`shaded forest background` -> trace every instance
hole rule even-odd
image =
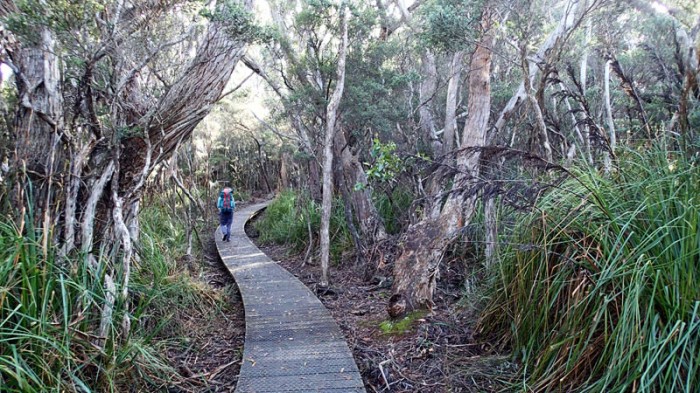
[[[202,254],[216,219],[213,203],[221,186],[233,186],[239,201],[278,195],[258,228],[262,241],[287,244],[318,270],[320,285],[333,288],[327,270],[350,263],[370,282],[378,278],[391,287],[386,319],[395,322],[435,307],[435,293],[449,270],[461,271],[460,296],[475,316],[468,322],[476,338],[514,361],[511,390],[622,391],[691,391],[700,384],[700,199],[700,86],[700,6],[696,1],[594,0],[432,0],[160,1],[99,0],[79,1],[0,0],[0,62],[2,66],[0,201],[3,214],[0,229],[0,385],[6,391],[122,391],[129,385],[148,391],[189,380],[166,359],[169,348],[181,346],[183,310],[224,309],[221,292],[211,293],[200,284]]]

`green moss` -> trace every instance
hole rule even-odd
[[[422,318],[426,315],[426,311],[415,311],[410,313],[402,319],[395,321],[390,320],[386,320],[380,323],[379,327],[383,334],[390,335],[397,335],[404,334],[410,331],[415,321]]]

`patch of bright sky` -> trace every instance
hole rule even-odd
[[[660,13],[669,14],[669,8],[657,1],[654,1],[651,5],[653,9]]]

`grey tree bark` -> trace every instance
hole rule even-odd
[[[48,27],[42,27],[38,43],[27,42],[23,48],[12,53],[8,61],[15,72],[21,103],[16,115],[16,158],[18,177],[17,201],[24,202],[26,190],[34,190],[35,220],[43,228],[44,244],[48,243],[49,225],[62,229],[54,232],[62,256],[79,249],[88,261],[111,257],[104,280],[106,297],[98,334],[102,341],[109,333],[116,296],[125,297],[128,293],[134,239],[129,229],[136,218],[145,180],[158,164],[169,158],[181,142],[189,138],[196,125],[206,116],[220,96],[246,46],[243,38],[232,35],[225,20],[213,20],[191,61],[158,98],[144,90],[147,80],[136,76],[153,63],[158,52],[175,43],[159,43],[130,65],[121,60],[134,57],[126,43],[136,40],[135,35],[148,21],[168,11],[169,4],[158,2],[144,2],[128,12],[121,12],[121,2],[115,2],[104,13],[113,19],[101,22],[99,33],[103,34],[85,60],[82,80],[77,87],[66,80],[62,72],[61,45]],[[112,95],[96,93],[94,75],[98,68],[113,67]],[[17,10],[12,0],[1,0],[0,7],[2,17]],[[63,102],[65,88],[74,89],[73,102]],[[117,267],[122,272],[119,295],[114,280]],[[239,4],[250,10],[252,0],[243,0]],[[122,316],[123,328],[128,331],[130,321]],[[127,136],[124,129],[137,130]]]
[[[455,148],[455,133],[457,125],[457,113],[458,93],[461,76],[464,51],[459,51],[454,54],[451,62],[446,101],[445,116],[445,120],[442,151],[437,154],[448,154]]]
[[[342,15],[342,39],[339,50],[336,74],[336,84],[327,107],[326,114],[326,125],[323,154],[323,191],[321,225],[320,237],[321,249],[321,259],[322,275],[320,283],[321,287],[327,287],[329,283],[329,279],[330,237],[329,231],[333,192],[333,181],[332,177],[333,169],[333,141],[334,137],[337,112],[344,91],[346,55],[348,44],[348,22],[350,17],[350,13],[347,7],[343,6],[341,11]]]

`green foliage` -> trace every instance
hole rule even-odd
[[[516,240],[505,250],[491,304],[482,317],[482,329],[502,339],[522,359],[525,384],[534,391],[559,391],[598,392],[603,391],[690,392],[700,385],[700,264],[700,174],[698,164],[672,152],[656,151],[644,154],[628,151],[620,155],[621,169],[609,179],[594,172],[581,172],[558,189],[552,191],[539,202],[535,213],[525,218],[516,229]]]
[[[186,332],[174,318],[186,311],[199,310],[203,316],[224,305],[222,301],[211,303],[212,296],[199,284],[190,279],[175,262],[184,247],[184,229],[172,223],[170,213],[152,206],[145,208],[140,217],[142,225],[141,241],[139,249],[140,263],[134,264],[127,303],[119,299],[115,304],[113,325],[103,351],[94,345],[105,297],[103,280],[107,266],[105,261],[99,261],[97,266],[92,266],[80,255],[59,261],[51,244],[44,250],[39,235],[30,227],[23,234],[11,224],[0,220],[0,384],[2,392],[89,391],[118,392],[134,390],[153,391],[171,382],[178,375],[165,358],[168,342]],[[132,324],[129,338],[121,335],[121,318],[126,312],[131,316]]]
[[[264,243],[290,244],[297,252],[308,246],[309,237],[308,232],[309,221],[315,239],[318,239],[318,234],[320,230],[321,216],[321,207],[305,195],[299,195],[291,191],[284,191],[266,209],[262,217],[255,225],[260,234],[260,240]],[[343,252],[353,248],[352,239],[345,221],[342,202],[336,199],[333,205],[331,214],[330,229],[331,258],[335,261],[339,261]]]
[[[375,133],[384,138],[389,138],[395,133],[397,123],[405,122],[405,101],[396,98],[401,96],[405,90],[410,89],[410,84],[420,80],[420,76],[409,70],[402,69],[399,59],[404,48],[400,42],[390,40],[368,42],[366,46],[358,45],[354,46],[348,55],[346,70],[346,87],[341,106],[344,122],[349,129],[362,130],[370,129]]]
[[[414,200],[415,196],[408,190],[402,187],[397,187],[386,193],[375,193],[374,203],[384,223],[386,231],[391,234],[397,234],[406,227],[408,220],[407,215]]]
[[[310,219],[312,226],[314,232],[318,231],[320,220],[320,211],[317,205],[313,202],[304,197],[300,197],[291,191],[285,191],[278,196],[266,209],[261,219],[255,223],[256,228],[260,233],[260,240],[264,243],[291,244],[297,250],[302,249],[308,240],[308,230],[307,226]]]
[[[255,21],[254,15],[238,2],[234,0],[227,0],[218,5],[214,13],[204,8],[201,12],[201,15],[209,19],[213,22],[219,22],[224,25],[227,33],[233,38],[249,42],[268,42],[272,39],[274,32],[269,28],[258,25]]]
[[[374,159],[374,163],[366,172],[367,177],[371,180],[382,182],[392,182],[402,170],[402,161],[396,154],[397,145],[393,142],[389,142],[384,145],[379,139],[375,138],[369,155]]]
[[[46,1],[38,0],[21,0],[15,2],[19,12],[8,15],[6,21],[10,30],[33,42],[38,42],[41,29],[37,29],[37,26],[44,26],[58,33],[67,33],[76,29],[83,29],[94,34],[97,29],[95,15],[103,12],[110,0],[93,0],[81,1],[59,0]]]
[[[156,354],[158,350],[148,345],[148,332],[137,330],[131,338],[110,335],[104,350],[97,349],[93,342],[105,296],[102,282],[105,266],[102,262],[94,268],[81,257],[58,261],[53,246],[43,249],[39,238],[29,228],[28,235],[22,235],[17,228],[3,221],[0,225],[0,344],[0,382],[5,392],[82,391],[123,391],[127,385],[144,386],[144,376],[150,375],[151,381],[166,381],[173,372]],[[117,302],[113,315],[123,315],[125,304]],[[119,332],[119,319],[115,318],[112,332]],[[140,307],[132,312],[137,319],[140,315]]]
[[[475,34],[479,31],[478,24],[483,6],[483,0],[432,0],[424,5],[420,11],[423,30],[420,34],[420,38],[425,46],[449,53],[465,49],[469,45],[477,39]]]

